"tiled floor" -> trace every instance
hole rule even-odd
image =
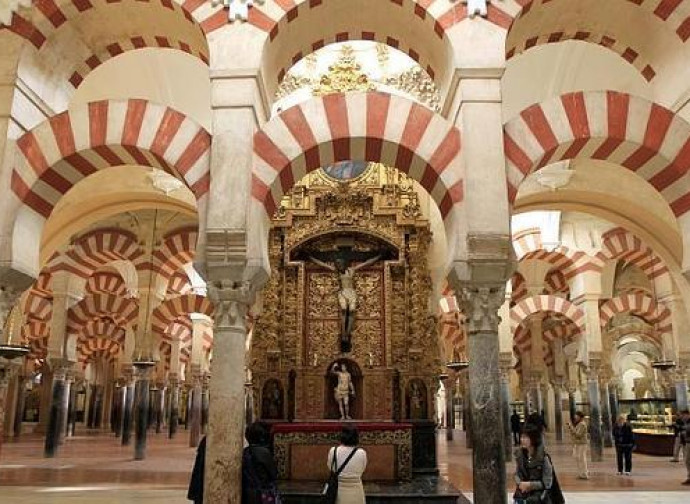
[[[37,436],[27,436],[18,442],[3,444],[0,460],[0,503],[25,504],[75,504],[99,502],[104,504],[137,503],[159,503],[172,504],[185,503],[186,487],[196,451],[189,447],[185,431],[181,431],[172,442],[163,434],[150,434],[146,461],[133,461],[133,447],[121,447],[117,439],[105,433],[98,434],[81,432],[79,436],[67,440],[54,460],[42,458],[43,439]],[[674,464],[663,458],[636,455],[633,462],[633,477],[616,476],[613,450],[606,449],[604,461],[591,465],[592,477],[589,481],[575,480],[575,468],[568,445],[560,445],[550,438],[548,446],[569,504],[603,503],[607,501],[634,504],[690,502],[690,488],[679,484],[685,477],[684,464]],[[458,432],[454,442],[439,441],[438,454],[440,471],[465,493],[472,495],[471,451],[466,448],[463,434]],[[512,464],[508,464],[508,491],[512,493]]]

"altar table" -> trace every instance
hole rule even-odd
[[[359,432],[360,446],[367,451],[368,465],[362,479],[369,481],[390,481],[409,480],[412,475],[412,424],[400,423],[354,421],[350,422],[325,421],[304,423],[277,423],[272,425],[272,438],[279,479],[290,480],[312,480],[325,481],[328,476],[327,455],[330,448],[339,444],[340,433],[343,425],[348,424],[356,427]]]

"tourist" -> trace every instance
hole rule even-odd
[[[341,433],[340,445],[330,449],[327,461],[328,467],[338,473],[338,490],[336,504],[365,504],[365,496],[361,477],[367,467],[367,456],[365,450],[357,446],[359,442],[359,434],[356,428],[349,426],[344,426]]]
[[[681,432],[681,444],[683,447],[683,456],[686,468],[686,480],[681,484],[686,485],[690,485],[690,411],[686,409],[681,412],[681,419],[682,423]]]
[[[568,423],[569,428],[573,444],[573,452],[576,460],[578,472],[577,478],[585,480],[589,479],[587,463],[587,448],[589,439],[587,423],[584,420],[584,415],[581,411],[577,411],[574,416],[574,425]]]
[[[680,414],[676,413],[675,420],[672,425],[674,437],[673,457],[670,462],[679,462],[680,458],[681,448],[681,433],[683,426],[683,422]]]
[[[615,444],[617,459],[617,475],[621,474],[630,475],[632,466],[632,453],[634,446],[634,435],[631,427],[627,420],[625,415],[620,415],[613,429],[613,435]]]
[[[277,470],[273,456],[268,447],[270,439],[267,427],[262,422],[254,422],[246,428],[245,435],[248,445],[243,451],[242,466],[242,504],[260,504],[264,502],[272,502],[279,504],[280,500],[276,484],[277,476]]]
[[[192,501],[196,504],[203,504],[204,484],[204,474],[207,438],[204,435],[198,446],[187,495],[187,499]]]
[[[521,420],[520,416],[515,409],[514,409],[510,419],[511,430],[513,438],[514,445],[517,446],[520,444]]]
[[[516,452],[516,466],[515,479],[517,488],[514,494],[514,500],[515,504],[540,503],[551,503],[550,492],[553,480],[553,468],[550,457],[545,454],[544,447],[542,443],[542,433],[539,426],[526,423],[520,438],[520,447]]]

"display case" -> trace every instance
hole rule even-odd
[[[666,456],[673,456],[673,411],[675,407],[674,399],[658,398],[649,398],[644,399],[624,400],[619,401],[619,413],[626,415],[635,435],[636,443],[636,452],[644,454]]]

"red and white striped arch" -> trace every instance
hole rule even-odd
[[[516,271],[511,278],[511,307],[522,300],[529,296],[529,291],[528,293],[526,282],[523,275]]]
[[[690,35],[690,6],[682,0],[610,0],[603,5],[599,0],[581,0],[574,2],[543,0],[515,0],[524,6],[509,30],[506,45],[506,58],[509,59],[534,47],[569,40],[577,40],[601,46],[619,55],[622,59],[636,68],[648,82],[655,78],[657,73],[654,64],[663,65],[661,52],[645,38],[647,33],[655,33],[659,39],[657,46],[668,48],[675,42],[680,50]]]
[[[559,317],[561,322],[546,329],[544,329],[543,334],[544,347],[547,365],[553,364],[553,357],[552,344],[554,340],[561,339],[565,345],[572,341],[581,334],[581,328],[570,319]],[[530,329],[524,323],[517,326],[513,331],[514,348],[518,354],[531,351],[532,345]]]
[[[556,296],[542,295],[529,297],[516,304],[510,311],[510,319],[512,327],[518,326],[531,315],[542,312],[558,314],[570,320],[581,330],[584,328],[584,313],[580,308],[566,300]]]
[[[22,307],[22,311],[24,315],[24,320],[29,321],[33,320],[40,321],[49,321],[52,315],[52,300],[49,298],[31,291],[27,295]]]
[[[551,295],[567,295],[569,292],[569,285],[565,275],[559,268],[553,268],[546,274],[545,283],[544,294]]]
[[[126,297],[128,293],[126,285],[121,276],[117,274],[108,272],[97,272],[87,280],[85,291],[87,295],[100,293],[109,294],[116,296]]]
[[[607,324],[615,315],[627,313],[638,316],[650,324],[655,325],[659,334],[670,333],[672,329],[671,314],[670,310],[662,304],[657,303],[651,296],[640,292],[635,292],[619,296],[608,300],[601,305],[600,310],[600,324],[603,329]]]
[[[166,278],[170,278],[185,265],[189,263],[194,259],[198,234],[198,227],[186,227],[179,229],[173,230],[165,236],[161,245],[154,253],[154,259],[157,271]]]
[[[183,271],[177,270],[169,279],[167,289],[166,296],[175,296],[187,294],[192,290],[192,286],[189,279],[188,275]]]
[[[263,207],[269,216],[273,215],[283,195],[309,172],[338,161],[359,160],[384,163],[405,172],[423,186],[437,203],[444,219],[463,199],[463,182],[459,168],[460,148],[460,131],[441,116],[418,104],[403,98],[377,92],[362,93],[334,94],[315,98],[287,109],[267,123],[254,136],[254,162],[252,180],[252,195]]]
[[[133,300],[107,294],[94,294],[86,297],[68,310],[67,327],[70,333],[80,333],[89,321],[96,319],[111,318],[118,326],[125,327],[131,325],[136,321],[138,314],[138,304]]]
[[[604,160],[621,165],[636,173],[658,190],[668,203],[676,216],[684,215],[690,208],[690,184],[687,173],[690,166],[690,124],[671,111],[655,103],[623,93],[611,91],[572,92],[527,108],[506,124],[504,137],[510,202],[514,202],[520,184],[528,174],[557,161],[579,158]]]
[[[103,357],[108,361],[114,360],[120,351],[120,345],[118,342],[105,338],[79,338],[77,345],[77,351],[79,360],[83,365],[90,361]]]
[[[79,237],[64,254],[55,255],[46,266],[47,271],[65,270],[81,278],[89,278],[99,269],[114,261],[120,260],[129,261],[136,265],[143,260],[144,253],[139,244],[137,236],[133,233],[119,228],[101,228],[89,232]]]
[[[669,274],[668,269],[663,261],[654,252],[651,248],[639,238],[625,229],[619,227],[611,230],[605,233],[602,238],[602,251],[597,255],[603,260],[623,260],[624,262],[638,266],[647,276],[652,281]]]
[[[91,338],[104,338],[112,340],[118,343],[123,343],[125,338],[126,332],[123,327],[109,320],[100,318],[90,320],[84,325],[80,334],[80,338],[86,339]]]
[[[49,337],[50,333],[50,327],[48,323],[44,321],[36,320],[30,320],[22,326],[22,338],[28,340],[36,340],[45,339]]]
[[[199,200],[208,192],[210,179],[209,165],[211,136],[203,127],[176,110],[139,99],[107,100],[90,103],[52,117],[17,139],[18,157],[11,178],[11,188],[22,202],[44,218],[48,217],[61,197],[82,179],[104,168],[132,164],[160,168],[182,179]]]
[[[173,321],[162,331],[158,333],[164,341],[180,341],[184,344],[190,344],[192,337],[192,322],[189,315],[183,315],[178,317]]]
[[[168,299],[162,303],[154,310],[152,318],[152,326],[154,331],[163,334],[170,324],[180,317],[186,316],[193,313],[198,313],[213,317],[214,312],[214,308],[209,299],[203,296],[193,294],[189,294]]]

